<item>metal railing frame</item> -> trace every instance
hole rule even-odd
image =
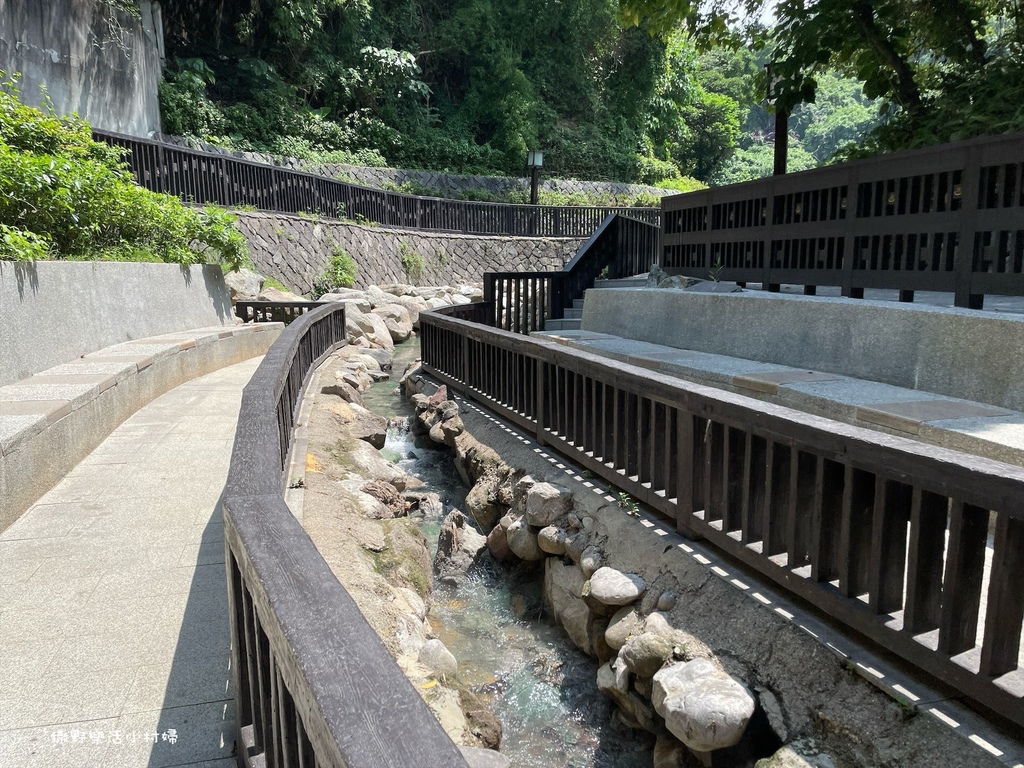
[[[467,768],[468,764],[409,682],[283,500],[293,433],[304,387],[316,366],[346,341],[344,304],[331,304],[303,314],[283,331],[244,390],[223,505],[237,733],[237,761],[240,766],[359,768]]]
[[[890,154],[833,166],[663,198],[659,263],[668,273],[741,282],[756,282],[776,292],[782,284],[804,285],[806,294],[813,295],[817,286],[838,286],[845,297],[862,298],[866,288],[898,289],[900,301],[913,301],[915,291],[954,292],[957,307],[982,309],[985,295],[1024,295],[1024,134],[976,139],[908,152]]]
[[[986,709],[996,718],[1024,727],[1024,681],[1017,670],[1024,606],[1019,589],[1024,580],[1024,468],[1017,467],[841,423],[685,381],[482,324],[494,311],[471,305],[421,314],[423,369],[445,384],[533,434],[537,439],[672,519],[683,534],[707,539],[733,558]],[[989,589],[981,595],[990,521],[995,535]],[[981,644],[975,647],[983,601],[986,607]]]
[[[374,189],[303,172],[109,132],[92,131],[95,139],[129,150],[125,159],[139,184],[152,191],[174,195],[195,203],[211,203],[228,207],[247,205],[265,211],[297,214],[304,213],[376,223],[388,227],[484,235],[502,235],[524,237],[588,237],[610,213],[620,212],[658,224],[661,209],[589,206],[540,206],[449,200]]]

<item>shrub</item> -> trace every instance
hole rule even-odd
[[[357,264],[344,248],[337,244],[333,247],[331,260],[324,272],[313,280],[313,292],[317,296],[329,293],[336,288],[343,287],[347,288],[353,286],[358,274]]]
[[[15,80],[0,72],[0,218],[3,258],[107,259],[112,260],[156,260],[184,264],[216,260],[235,270],[245,262],[247,251],[244,237],[233,226],[235,218],[224,210],[190,208],[174,197],[152,193],[135,184],[131,174],[121,158],[121,150],[93,141],[88,123],[76,117],[64,118],[20,104]]]
[[[404,241],[400,241],[399,248],[400,260],[404,271],[409,278],[418,282],[422,275],[425,264],[424,258]]]

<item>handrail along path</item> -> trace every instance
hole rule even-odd
[[[747,566],[975,702],[996,718],[1024,727],[1024,671],[1019,667],[1024,606],[1019,590],[1024,580],[1024,469],[837,422],[652,372],[488,325],[496,309],[475,304],[421,313],[423,369],[456,391],[475,400],[671,519],[685,536],[705,538]]]
[[[283,500],[292,436],[304,387],[316,366],[346,342],[344,304],[333,304],[315,309],[295,319],[275,342],[244,391],[223,505],[234,680],[237,711],[239,765],[290,768],[321,766],[332,768],[467,768],[467,763],[400,669]]]

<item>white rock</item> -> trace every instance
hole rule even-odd
[[[550,606],[555,621],[563,627],[575,645],[585,652],[590,653],[592,649],[591,637],[588,628],[590,617],[589,609],[581,597],[582,590],[585,580],[581,571],[577,566],[564,564],[559,558],[546,558],[544,565],[544,592],[546,604]]]
[[[646,589],[646,585],[643,579],[634,574],[626,574],[609,567],[601,567],[590,578],[590,593],[592,597],[605,605],[628,605],[639,599]]]
[[[603,560],[603,554],[600,548],[592,545],[586,548],[581,555],[579,563],[585,575],[589,578],[600,568]]]
[[[231,302],[244,301],[255,301],[263,286],[264,278],[252,270],[242,268],[236,271],[229,271],[224,273],[224,281],[229,289]]]
[[[656,634],[669,637],[673,635],[674,629],[669,622],[665,613],[653,612],[644,620],[643,629],[644,632]]]
[[[418,658],[419,663],[432,672],[442,677],[454,676],[457,672],[458,662],[440,639],[430,639],[421,647]]]
[[[526,495],[526,515],[529,523],[536,526],[549,526],[572,508],[572,493],[566,488],[549,483],[537,483],[530,488]]]
[[[674,664],[659,671],[654,675],[652,697],[656,711],[665,719],[668,730],[690,748],[700,752],[707,752],[735,745],[740,740],[755,710],[754,697],[745,687],[709,661],[701,658],[682,664]]]

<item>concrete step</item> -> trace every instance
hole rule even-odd
[[[573,309],[582,309],[584,305],[584,299],[573,299]]]
[[[583,311],[582,307],[577,308],[568,308],[564,309],[564,319],[582,319],[582,315]]]
[[[581,319],[577,318],[565,318],[561,319],[550,319],[545,322],[545,331],[570,330],[579,330],[581,326]]]

